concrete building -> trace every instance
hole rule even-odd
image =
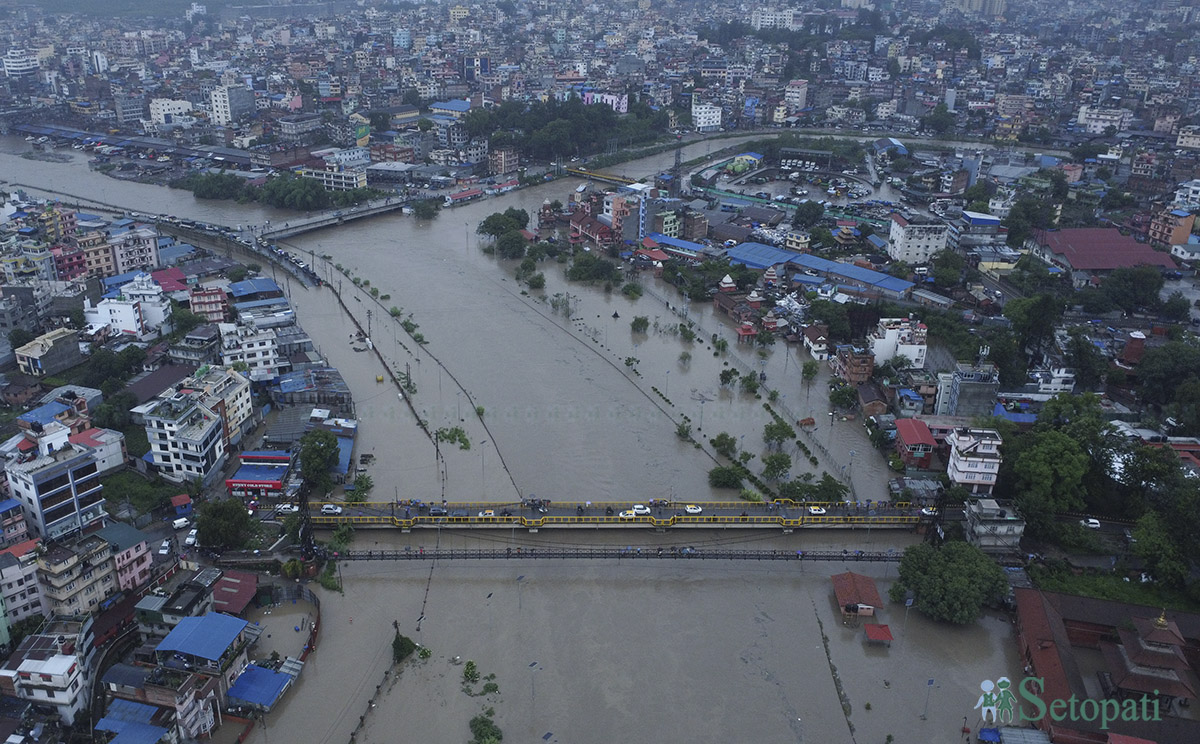
[[[121,522],[115,522],[93,533],[108,542],[112,549],[117,586],[119,591],[131,591],[148,582],[151,576],[152,562],[150,540],[146,534],[131,526]]]
[[[31,617],[49,615],[49,607],[37,578],[37,551],[40,541],[35,539],[11,546],[0,552],[0,593],[3,597],[4,611],[8,626]]]
[[[204,394],[199,391],[170,389],[155,399],[132,410],[142,415],[150,444],[153,465],[162,477],[177,483],[189,483],[198,477],[207,482],[222,469],[226,455],[223,417],[203,402]]]
[[[217,696],[223,700],[225,694],[248,663],[247,650],[251,640],[246,621],[219,613],[209,613],[202,616],[184,618],[156,647],[155,654],[160,667],[192,671],[218,679]]]
[[[946,248],[949,226],[942,222],[911,222],[898,213],[892,213],[888,242],[888,256],[895,261],[903,261],[910,264],[924,264],[940,251]]]
[[[959,362],[949,376],[948,385],[943,389],[941,375],[939,375],[939,392],[938,415],[966,417],[991,415],[999,388],[999,377],[998,368],[990,362],[974,364]],[[944,390],[948,394],[944,410],[940,401]]]
[[[722,108],[714,105],[702,103],[693,103],[691,109],[693,125],[697,132],[713,132],[719,130],[722,126]]]
[[[149,113],[151,122],[158,125],[165,125],[173,122],[176,117],[189,116],[193,109],[192,102],[185,100],[178,100],[163,98],[155,98],[150,100]]]
[[[211,117],[213,123],[219,126],[227,126],[252,116],[256,111],[254,92],[243,86],[220,86],[212,91],[210,95]]]
[[[5,75],[9,78],[22,78],[36,75],[40,68],[37,52],[21,49],[13,48],[8,50],[2,59]]]
[[[37,576],[52,613],[61,614],[92,613],[98,611],[102,602],[117,592],[117,584],[113,548],[105,539],[93,533],[71,543],[49,543],[37,556]]]
[[[28,527],[25,520],[24,512],[19,501],[9,498],[0,500],[0,549],[23,543],[28,541]]]
[[[784,100],[788,114],[793,115],[804,109],[807,105],[808,80],[791,80],[785,88],[784,96]]]
[[[830,367],[834,375],[852,385],[859,385],[869,381],[874,369],[874,355],[866,349],[847,344],[837,346],[834,353],[829,358]]]
[[[996,430],[964,427],[956,429],[945,437],[950,449],[950,457],[947,471],[952,485],[961,486],[973,495],[988,496],[994,488],[997,475],[1002,459],[999,448],[1004,442]]]
[[[903,356],[909,360],[908,367],[920,369],[924,367],[927,348],[927,327],[916,319],[908,318],[881,318],[875,329],[868,334],[867,341],[873,353],[875,365],[880,365],[898,356]]]
[[[67,441],[68,430],[60,427],[56,436],[45,436],[38,443],[38,449],[10,456],[6,468],[11,493],[21,504],[30,533],[38,537],[57,539],[86,530],[94,525],[102,526],[107,515],[95,455],[86,448],[73,445]]]
[[[1200,149],[1200,125],[1188,125],[1180,128],[1177,136],[1176,147],[1188,149]]]
[[[195,314],[200,315],[212,323],[219,323],[228,320],[229,310],[229,299],[225,290],[219,287],[211,286],[195,285],[189,289],[189,298],[190,310]]]
[[[1148,233],[1151,244],[1161,247],[1178,245],[1187,243],[1195,221],[1195,215],[1185,209],[1170,209],[1161,211],[1152,218]]]
[[[275,331],[269,328],[261,329],[221,322],[219,326],[221,334],[221,361],[224,366],[231,367],[239,362],[246,365],[249,379],[256,382],[272,379],[280,373],[281,361],[279,357]]]
[[[253,428],[256,423],[249,381],[244,376],[230,368],[216,367],[208,367],[199,371],[191,378],[181,383],[187,388],[202,394],[201,403],[221,415],[224,428],[224,437],[227,447],[239,444],[243,435]]]
[[[50,617],[38,632],[25,638],[0,669],[0,692],[54,711],[68,727],[86,716],[90,699],[90,679],[93,671],[97,650],[93,642],[93,618],[87,614]]]
[[[367,188],[367,172],[365,167],[348,167],[336,164],[327,164],[322,168],[302,168],[298,172],[301,177],[318,180],[327,191],[347,191],[359,188]]]
[[[178,343],[172,345],[168,353],[173,363],[197,366],[216,363],[220,360],[221,338],[219,329],[216,323],[207,323],[196,327],[190,332]]]
[[[1130,109],[1118,108],[1100,108],[1085,104],[1081,106],[1076,118],[1076,122],[1087,134],[1100,135],[1106,134],[1106,129],[1111,126],[1117,133],[1127,130],[1133,118],[1133,113]]]
[[[83,354],[79,347],[78,332],[67,328],[59,328],[42,335],[25,345],[15,350],[17,365],[22,373],[35,377],[45,377],[50,376],[83,363]]]
[[[108,241],[112,251],[114,275],[123,274],[140,269],[153,269],[159,265],[158,244],[158,237],[155,231],[145,227],[139,227],[135,229],[110,235]]]
[[[144,340],[170,333],[172,329],[171,318],[172,307],[170,299],[149,273],[139,273],[134,279],[121,287],[117,296],[103,299],[94,308],[88,300],[84,306],[85,319],[89,325],[105,325],[113,335],[128,335]]]
[[[1019,544],[1025,528],[1025,522],[1012,502],[987,498],[975,498],[967,501],[965,511],[967,524],[965,530],[966,540],[985,552],[993,555],[1019,553],[1021,548]]]

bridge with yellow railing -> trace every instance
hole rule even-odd
[[[573,167],[569,167],[564,170],[572,175],[599,181],[621,185],[626,185],[638,183],[637,180],[602,172]]]
[[[630,528],[683,529],[773,528],[788,531],[799,528],[909,528],[932,517],[908,502],[865,504],[798,502],[782,500],[766,503],[732,502],[703,503],[701,513],[690,514],[682,503],[659,503],[640,514],[632,514],[633,503],[552,503],[543,508],[483,502],[457,503],[444,506],[393,502],[337,503],[343,510],[340,515],[321,514],[322,503],[310,504],[311,524],[319,528],[335,528],[346,523],[357,528],[396,528],[407,530],[418,528],[515,529],[539,530],[543,528],[586,529],[626,529]]]

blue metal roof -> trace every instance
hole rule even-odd
[[[234,303],[233,307],[240,312],[241,311],[264,307],[278,306],[283,307],[291,307],[286,298],[278,297],[276,298],[271,298],[238,303]]]
[[[56,416],[69,410],[70,407],[58,401],[53,401],[33,409],[19,416],[19,420],[30,423],[35,423],[45,425],[54,421]]]
[[[281,290],[274,280],[264,277],[260,277],[236,282],[230,284],[230,293],[236,298],[264,292],[280,292]]]
[[[877,235],[873,234],[867,237],[867,241],[875,248],[881,250],[885,250],[888,244],[886,240]]]
[[[157,710],[154,706],[114,697],[110,702],[106,714],[96,725],[97,730],[112,732],[118,735],[109,742],[120,744],[157,744],[169,731],[165,728],[150,724]]]
[[[1031,413],[1021,413],[1009,411],[1000,403],[996,403],[993,410],[993,416],[999,417],[1017,423],[1031,424],[1036,422],[1037,418],[1037,414]]]
[[[3,514],[15,508],[18,509],[22,507],[18,500],[11,498],[0,501],[0,514]]]
[[[289,685],[292,679],[290,675],[274,671],[251,663],[238,678],[227,694],[229,698],[268,708],[276,702]]]
[[[436,102],[429,105],[431,109],[436,108],[462,112],[467,112],[470,108],[470,102],[465,100],[450,100],[452,101]]]
[[[344,475],[349,472],[354,440],[348,437],[337,437],[339,449],[339,455],[338,462],[334,469],[335,473]]]
[[[727,249],[726,254],[731,264],[741,264],[753,269],[765,269],[771,266],[795,260],[804,254],[798,253],[755,242],[747,242]]]
[[[245,482],[281,482],[287,473],[289,465],[243,464],[229,480]]]
[[[703,252],[704,246],[700,244],[667,236],[660,233],[651,233],[648,237],[655,242],[661,245],[665,245],[697,253]]]
[[[902,294],[915,286],[913,283],[871,270],[849,264],[840,263],[808,254],[795,254],[795,258],[789,259],[794,263],[824,273],[831,274],[889,291]]]
[[[120,287],[132,281],[142,271],[134,271],[109,277],[103,279],[104,286],[108,289]]]
[[[185,618],[156,646],[157,651],[177,652],[209,660],[219,660],[221,656],[235,641],[247,624],[245,620],[218,613],[209,613],[203,616]]]

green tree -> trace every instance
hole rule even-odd
[[[239,499],[226,499],[215,501],[209,501],[200,505],[196,525],[205,547],[221,549],[240,549],[246,546],[254,531],[254,525],[244,504]]]
[[[360,496],[365,500],[373,489],[374,485],[373,478],[367,474],[359,474],[354,480],[355,493]]]
[[[765,479],[773,481],[782,479],[790,470],[792,466],[792,461],[790,456],[785,453],[779,452],[768,454],[762,458],[763,468],[762,475]]]
[[[1040,359],[1042,346],[1053,337],[1054,331],[1062,315],[1064,308],[1061,301],[1049,294],[1042,294],[1027,298],[1015,298],[1007,302],[1004,308],[1004,315],[1012,322],[1012,328],[1019,340],[1022,349],[1028,349],[1033,359]]]
[[[226,278],[231,282],[239,282],[244,280],[248,273],[246,267],[240,265],[229,268],[226,272]]]
[[[631,322],[631,330],[635,333],[646,333],[650,324],[649,318],[646,316],[635,316]]]
[[[300,440],[300,466],[302,478],[312,487],[326,494],[332,486],[330,471],[337,463],[339,458],[339,446],[336,436],[327,430],[315,429],[303,435]]]
[[[708,474],[708,481],[710,486],[716,488],[740,488],[742,483],[742,476],[740,468],[729,466],[718,466],[711,469]]]
[[[825,300],[813,300],[810,306],[809,314],[813,321],[825,325],[830,339],[842,341],[849,340],[851,336],[851,329],[848,312],[845,305]]]
[[[732,435],[726,432],[722,432],[712,439],[712,444],[717,453],[731,460],[735,458],[738,450],[738,440]]]
[[[847,409],[855,407],[858,402],[858,395],[857,390],[854,386],[846,385],[842,385],[837,387],[830,392],[829,399],[830,404],[839,408]]]
[[[1190,311],[1191,305],[1185,296],[1179,290],[1170,295],[1168,299],[1163,302],[1161,310],[1162,315],[1169,320],[1176,322],[1180,322],[1187,321],[1190,316]]]
[[[786,441],[795,438],[796,434],[794,429],[787,423],[781,420],[774,420],[764,425],[763,438],[764,441],[769,447],[777,449]]]
[[[890,589],[889,595],[893,602],[903,602],[908,592],[912,592],[915,608],[935,620],[959,624],[972,623],[979,617],[985,604],[1002,596],[1008,587],[1002,569],[980,549],[963,542],[950,542],[940,548],[924,543],[911,546],[905,550],[898,569],[899,579]]]
[[[524,258],[528,243],[522,234],[518,231],[514,230],[501,235],[496,242],[496,253],[502,258],[514,260]]]
[[[719,374],[719,380],[722,386],[727,386],[733,383],[738,378],[740,374],[736,368],[728,368],[723,370]]]
[[[1171,341],[1161,346],[1148,348],[1137,368],[1137,373],[1142,400],[1153,405],[1162,406],[1173,400],[1178,386],[1190,377],[1195,376],[1200,367],[1200,348],[1183,341]]]
[[[523,226],[518,225],[514,220],[504,213],[495,212],[484,219],[477,228],[476,232],[481,235],[497,238],[507,233],[522,229]]]
[[[1073,327],[1068,333],[1068,339],[1066,351],[1067,361],[1075,371],[1077,384],[1084,390],[1094,390],[1102,380],[1107,364],[1104,357],[1088,337],[1083,329]]]
[[[1089,466],[1088,455],[1077,442],[1064,433],[1056,430],[1030,433],[1027,443],[1013,461],[1012,470],[1015,480],[1016,502],[1034,535],[1045,535],[1052,527],[1056,513],[1077,510],[1083,507],[1083,482]]]
[[[799,205],[794,214],[793,225],[804,228],[810,228],[820,220],[824,213],[824,208],[819,202],[807,200]]]
[[[818,375],[819,371],[819,363],[815,360],[808,360],[803,363],[802,367],[801,376],[806,388],[806,400],[811,391],[811,387]]]
[[[530,217],[527,211],[523,209],[515,207],[508,207],[503,214],[506,218],[516,225],[518,230],[524,229],[529,225]]]
[[[190,312],[192,311],[177,306],[172,309],[171,316],[171,321],[174,332],[180,336],[185,336],[197,327],[208,322],[206,317]]]
[[[1102,283],[1102,289],[1112,302],[1126,312],[1134,312],[1140,309],[1157,307],[1159,303],[1159,295],[1164,284],[1164,279],[1159,269],[1149,266],[1140,266],[1131,268],[1120,268],[1113,271]]]
[[[9,342],[12,349],[17,349],[27,344],[35,339],[36,335],[22,328],[14,328],[8,335]]]
[[[739,384],[742,391],[749,394],[757,394],[760,387],[759,379],[754,374],[749,374],[741,377]]]
[[[936,133],[941,134],[947,132],[953,128],[955,123],[954,115],[950,113],[947,107],[944,103],[938,103],[931,114],[923,118],[923,125],[928,129]]]
[[[413,203],[414,216],[419,219],[428,220],[435,218],[440,210],[442,205],[441,199],[433,198],[429,198]]]

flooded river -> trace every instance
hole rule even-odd
[[[900,741],[955,741],[962,717],[971,713],[979,681],[1018,671],[1005,620],[991,617],[966,629],[944,629],[889,604],[884,615],[899,640],[891,649],[866,647],[860,629],[841,627],[827,576],[850,567],[877,576],[883,592],[895,568],[823,565],[664,564],[502,563],[479,564],[350,564],[343,566],[346,594],[322,592],[324,625],[319,645],[298,684],[250,741],[346,742],[364,715],[357,742],[466,741],[470,717],[491,706],[508,742],[708,741],[879,742],[890,732]],[[512,277],[514,266],[483,254],[474,227],[488,214],[514,205],[534,213],[544,200],[565,199],[578,180],[563,180],[446,211],[430,222],[396,214],[305,235],[290,243],[338,282],[322,253],[391,297],[381,305],[342,277],[345,305],[371,334],[390,368],[413,374],[415,417],[390,385],[375,382],[384,365],[349,344],[354,327],[330,291],[287,285],[301,322],[352,387],[361,424],[360,451],[375,452],[375,496],[504,502],[531,495],[562,500],[729,499],[731,492],[710,490],[705,475],[715,462],[706,439],[727,431],[760,462],[766,401],[719,385],[718,374],[728,366],[766,375],[766,388],[779,391],[774,409],[791,421],[814,416],[818,428],[801,436],[820,461],[815,469],[789,444],[794,475],[827,471],[851,482],[858,500],[885,497],[886,462],[868,443],[860,421],[829,421],[825,369],[810,390],[799,379],[805,354],[780,342],[764,354],[737,346],[732,327],[706,303],[689,303],[650,276],[640,300],[565,281],[563,264],[545,262],[546,290],[526,294]],[[137,209],[231,225],[287,220],[287,212],[197,199],[183,192],[119,181],[89,172],[79,152],[69,164],[35,162],[15,155],[29,148],[20,138],[0,139],[0,179]],[[689,533],[686,537],[636,532],[614,538],[640,544],[753,542],[755,548],[904,547],[915,535],[878,531],[801,531],[790,536]],[[355,543],[391,547],[541,539],[574,544],[613,536],[402,534],[363,531]],[[393,625],[433,650],[433,657],[391,681],[383,678]],[[482,675],[495,673],[500,693],[474,698],[463,692],[456,656],[477,661]],[[471,443],[470,450],[442,442],[443,469],[415,418],[437,428],[460,425]],[[636,176],[670,167],[672,152],[615,169]],[[401,307],[429,343],[421,347],[386,312]],[[688,344],[670,330],[685,318],[699,326],[697,342]],[[551,307],[548,297],[570,294],[571,315]],[[651,320],[649,333],[633,334],[629,322],[639,314]],[[675,427],[686,420],[700,448],[679,438]],[[728,340],[729,354],[713,356],[711,335]],[[921,721],[929,678],[939,691]],[[703,143],[686,148],[687,159],[715,148]],[[376,709],[367,705],[376,685],[383,685]],[[218,741],[237,736],[228,726]]]

